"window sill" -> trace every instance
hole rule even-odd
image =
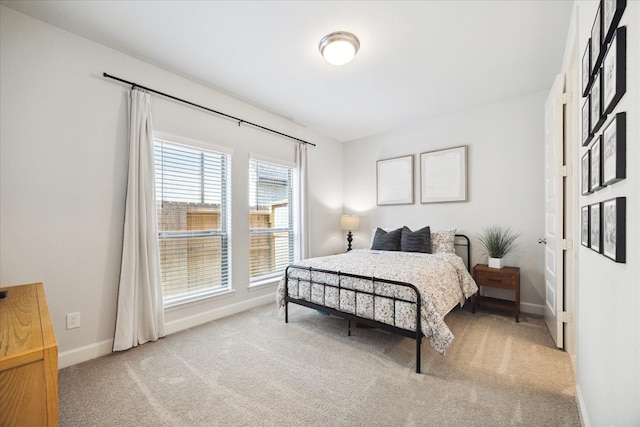
[[[277,285],[280,280],[281,277],[271,277],[266,279],[265,279],[251,283],[248,287],[248,291],[252,291],[260,289],[274,285]]]
[[[198,303],[206,301],[204,300],[216,299],[233,295],[236,291],[230,288],[226,288],[220,290],[204,292],[198,294],[190,295],[182,297],[175,297],[164,301],[164,309],[171,311],[171,309],[177,308],[181,306],[193,303]]]

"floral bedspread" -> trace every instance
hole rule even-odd
[[[444,356],[447,348],[455,337],[444,321],[444,316],[458,304],[463,305],[466,299],[478,290],[477,286],[460,257],[452,253],[427,254],[408,252],[361,250],[353,250],[345,254],[302,260],[294,264],[334,271],[410,283],[419,290],[421,298],[421,329],[433,349]],[[338,276],[319,272],[293,269],[290,273],[289,284],[289,295],[294,298],[306,300],[344,312],[415,331],[416,327],[415,304],[394,300],[389,297],[401,298],[410,301],[415,301],[415,294],[409,288],[365,280],[341,277],[340,283],[341,290],[315,283],[314,280],[338,286]],[[278,307],[284,307],[285,279],[281,278],[276,297]],[[355,290],[371,291],[375,296],[359,293]]]

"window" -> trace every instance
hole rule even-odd
[[[249,168],[250,236],[250,280],[254,283],[279,276],[294,259],[293,204],[293,168],[251,159]]]
[[[189,147],[162,140],[156,139],[154,146],[155,153],[156,197],[162,287],[165,306],[185,301],[195,300],[230,288],[230,229],[230,155]]]

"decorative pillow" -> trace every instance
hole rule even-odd
[[[411,231],[408,227],[404,226],[402,229],[401,240],[401,251],[406,252],[412,252],[431,253],[431,238],[430,227],[428,226],[414,232]]]
[[[371,230],[371,236],[370,243],[369,247],[372,247],[377,229],[379,228],[386,232],[389,232],[395,230],[392,228],[384,228],[376,227]]]
[[[431,245],[432,253],[443,252],[455,253],[454,242],[456,231],[456,229],[449,230],[443,230],[431,232]]]
[[[396,251],[400,251],[400,245],[402,233],[402,229],[401,228],[388,232],[380,228],[377,228],[373,241],[371,249],[373,250]]]

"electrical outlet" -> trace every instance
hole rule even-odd
[[[67,329],[79,328],[81,324],[81,316],[80,312],[75,312],[73,313],[67,313]]]

